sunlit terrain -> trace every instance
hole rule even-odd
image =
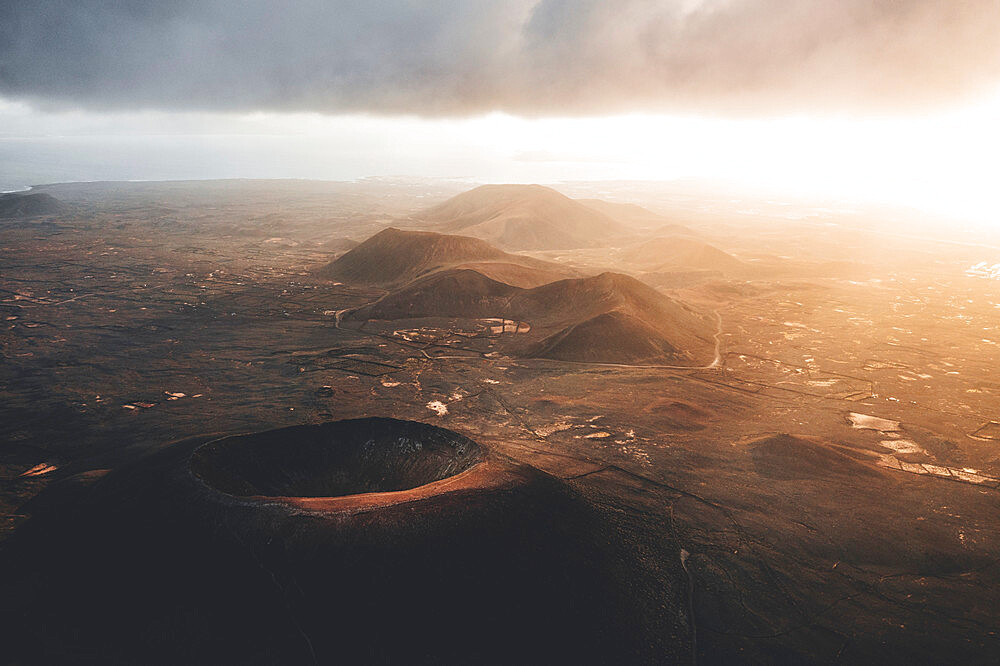
[[[923,664],[1000,662],[1000,188],[1000,13],[995,0],[594,0],[299,2],[37,0],[0,5],[0,663],[25,664]]]
[[[646,183],[582,182],[558,187],[469,188],[453,182],[240,181],[53,185],[19,196],[2,226],[4,488],[10,571],[62,570],[52,584],[87,599],[94,579],[125,608],[146,604],[112,572],[83,576],[76,567],[103,572],[108,544],[145,562],[162,557],[162,531],[197,495],[156,472],[148,494],[130,495],[129,475],[150,475],[147,442],[204,442],[207,437],[377,415],[444,426],[502,457],[558,478],[605,517],[626,548],[650,554],[612,575],[610,584],[646,590],[626,603],[663,605],[609,643],[579,643],[579,649],[647,657],[697,652],[705,660],[875,653],[973,655],[996,648],[990,627],[1000,463],[995,362],[1000,335],[995,279],[1000,250],[968,241],[942,243],[939,229],[906,224],[905,212],[734,199]],[[384,513],[449,492],[488,493],[510,470],[476,468],[405,493],[294,499],[297,511],[356,511],[354,501]],[[135,534],[135,540],[101,540],[84,551],[51,545],[41,560],[32,524],[49,525],[50,539],[78,539],[76,530]],[[75,616],[59,619],[79,627],[94,650],[111,640],[132,644],[132,622],[99,614],[102,630]],[[169,601],[167,612],[208,612],[200,591],[173,582],[184,594]],[[552,636],[628,616],[623,610],[552,626]],[[227,551],[192,524],[168,538]],[[353,644],[333,644],[306,629],[313,650],[355,654]],[[294,540],[285,546],[293,574],[313,547]],[[260,649],[286,634],[258,628],[246,649]],[[329,493],[297,471],[295,493]],[[461,602],[507,608],[498,591]],[[120,516],[101,503],[127,499],[139,514]],[[307,618],[324,616],[308,594],[295,607]],[[220,585],[245,585],[238,567],[220,575]],[[616,608],[622,600],[586,598],[585,608]],[[351,602],[363,604],[403,592],[395,587]],[[277,611],[260,598],[251,605],[260,618]],[[202,521],[222,520],[219,505],[205,506]],[[149,523],[152,533],[135,533],[118,521]],[[519,591],[551,604],[544,586]],[[518,583],[536,579],[539,553]],[[498,558],[525,556],[498,544]],[[231,526],[249,539],[260,527]],[[437,585],[465,573],[433,574]],[[472,541],[502,538],[476,529]],[[532,526],[535,509],[515,509]],[[411,539],[394,528],[381,539]],[[324,578],[317,590],[345,582]]]

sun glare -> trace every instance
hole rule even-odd
[[[778,194],[812,196],[909,206],[994,228],[1000,225],[1000,202],[994,185],[1000,164],[1000,94],[975,105],[938,114],[905,118],[859,119],[803,116],[754,120],[661,116],[640,114],[602,118],[522,119],[498,115],[466,121],[463,141],[480,143],[483,149],[522,163],[522,171],[567,179],[579,177],[647,180],[707,178]]]
[[[966,107],[924,115],[874,117],[796,116],[742,119],[707,116],[632,114],[607,117],[558,117],[528,118],[496,113],[457,119],[306,113],[200,113],[122,112],[97,116],[81,111],[39,112],[19,103],[0,104],[8,150],[25,142],[99,142],[108,137],[140,154],[148,154],[146,143],[156,145],[161,163],[187,163],[195,150],[205,172],[200,177],[292,177],[326,179],[358,178],[375,173],[422,177],[457,177],[484,182],[554,182],[576,180],[640,180],[705,179],[772,196],[816,197],[848,202],[900,204],[990,230],[1000,229],[1000,202],[995,185],[1000,166],[1000,92]],[[138,173],[133,178],[177,178],[172,172]],[[102,153],[102,158],[114,162],[115,154]]]

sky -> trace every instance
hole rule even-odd
[[[555,182],[568,180],[700,178],[778,193],[897,203],[1000,227],[1000,198],[994,193],[1000,162],[1000,1],[986,0],[355,0],[268,2],[264,0],[10,0],[0,0],[0,190],[64,180],[271,177],[351,179],[374,175],[460,178],[481,182]]]

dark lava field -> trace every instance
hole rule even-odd
[[[993,663],[1000,659],[1000,379],[1000,282],[978,266],[1000,264],[998,247],[925,237],[894,214],[716,201],[636,184],[542,187],[366,180],[356,182],[230,181],[54,184],[0,199],[0,621],[6,663]]]

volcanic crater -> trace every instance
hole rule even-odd
[[[115,662],[180,663],[467,663],[513,663],[519,661],[612,661],[617,655],[642,662],[663,651],[683,650],[683,642],[649,643],[640,606],[663,603],[662,592],[635,600],[639,567],[602,510],[559,479],[487,449],[459,433],[422,423],[385,418],[363,418],[217,438],[204,437],[178,442],[117,469],[89,485],[52,493],[2,554],[0,568],[23,574],[0,585],[16,614],[0,615],[0,622],[20,638],[9,649],[16,660],[66,661],[72,655],[112,655]]]
[[[192,454],[190,465],[192,472],[207,485],[228,494],[237,496],[334,497],[368,493],[405,491],[446,479],[467,471],[486,460],[488,455],[478,444],[459,434],[427,424],[389,419],[354,419],[319,425],[310,425],[220,439],[203,445]]]

